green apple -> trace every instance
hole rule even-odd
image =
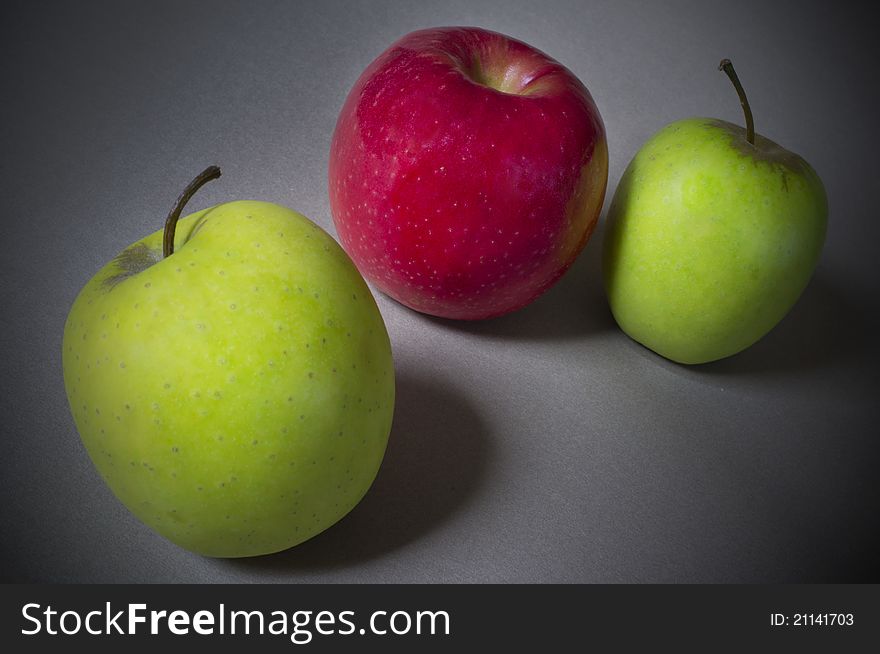
[[[696,118],[675,122],[660,130],[642,147],[624,172],[610,207],[603,254],[604,281],[613,316],[627,335],[663,356],[680,363],[697,364],[728,357],[750,346],[775,326],[791,308],[807,284],[818,261],[826,233],[827,202],[823,184],[809,164],[799,156],[756,134],[747,99],[728,59],[721,63],[737,89],[746,117],[746,129],[718,119]]]
[[[187,188],[169,217],[165,228],[127,247],[87,283],[74,302],[66,323],[63,342],[64,381],[75,423],[92,461],[117,497],[143,522],[181,547],[212,557],[242,557],[275,552],[294,546],[332,525],[356,505],[376,476],[389,436],[394,400],[394,373],[388,335],[372,295],[346,254],[327,233],[298,213],[279,205],[254,201],[228,202],[178,220],[181,207],[202,183],[219,175],[219,169],[209,168]]]

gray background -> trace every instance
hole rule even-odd
[[[867,16],[838,2],[830,9],[803,2],[444,2],[301,3],[3,3],[0,193],[3,255],[0,261],[2,445],[0,449],[0,573],[5,580],[31,581],[680,582],[877,581],[878,347],[876,58]],[[326,191],[327,151],[337,112],[360,71],[396,38],[413,29],[444,24],[479,25],[510,34],[545,50],[573,70],[591,90],[606,123],[611,155],[609,198],[625,165],[645,139],[667,122],[697,114],[742,122],[734,90],[716,67],[721,57],[732,57],[752,102],[758,131],[806,157],[825,180],[831,207],[827,245],[814,279],[792,313],[766,338],[736,358],[692,369],[668,363],[631,341],[615,327],[600,287],[601,227],[569,274],[546,296],[517,314],[485,323],[461,324],[424,317],[378,296],[394,347],[399,396],[390,446],[378,479],[362,503],[335,527],[287,553],[249,560],[208,560],[181,550],[138,523],[102,484],[80,443],[66,404],[60,365],[61,330],[71,302],[88,278],[123,247],[157,229],[182,186],[207,164],[220,164],[225,176],[201,191],[190,208],[248,197],[294,206],[333,233]]]

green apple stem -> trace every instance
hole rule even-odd
[[[173,254],[174,248],[174,241],[176,226],[183,208],[192,197],[204,184],[221,176],[220,168],[216,166],[209,166],[189,183],[178,198],[171,211],[166,218],[163,237],[163,256],[166,258]]]
[[[745,117],[747,134],[746,138],[751,145],[755,145],[755,134],[753,116],[744,90],[735,71],[731,61],[725,58],[720,62],[719,69],[725,72],[733,84],[739,97],[740,101]]]

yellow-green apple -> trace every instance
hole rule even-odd
[[[382,318],[366,284],[342,249],[320,228],[293,210],[265,202],[236,200],[178,219],[182,207],[199,185],[219,175],[219,169],[209,168],[186,189],[166,222],[166,227],[126,248],[87,283],[74,302],[63,333],[63,378],[77,428],[91,459],[113,492],[141,521],[180,546],[208,556],[237,557],[277,552],[302,542],[336,522],[360,500],[378,472],[389,434],[394,398],[393,368],[389,341]]]
[[[757,341],[785,316],[807,284],[820,256],[826,231],[827,201],[822,181],[804,159],[756,133],[747,98],[728,59],[721,63],[737,90],[746,116],[746,129],[717,119],[695,118],[675,122],[660,130],[642,147],[624,172],[610,207],[603,256],[604,281],[613,315],[626,334],[663,356],[681,363],[698,364],[734,355]]]
[[[538,297],[563,275],[587,242],[601,211],[607,180],[607,149],[603,121],[589,92],[573,73],[545,54],[518,40],[484,29],[455,27],[421,30],[400,38],[367,67],[350,92],[338,118],[330,151],[329,190],[333,219],[342,244],[362,273],[382,291],[415,310],[442,317],[470,320],[497,316],[518,309]]]

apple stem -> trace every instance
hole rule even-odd
[[[747,134],[746,138],[751,145],[755,145],[755,134],[753,116],[744,90],[735,71],[731,61],[725,58],[720,62],[719,69],[725,72],[733,84],[739,97],[740,101],[745,117]]]
[[[192,197],[204,184],[221,176],[220,168],[216,166],[209,166],[189,183],[180,195],[174,205],[171,211],[166,218],[163,237],[163,256],[166,258],[173,254],[174,248],[174,241],[176,226],[182,210],[186,204]]]

